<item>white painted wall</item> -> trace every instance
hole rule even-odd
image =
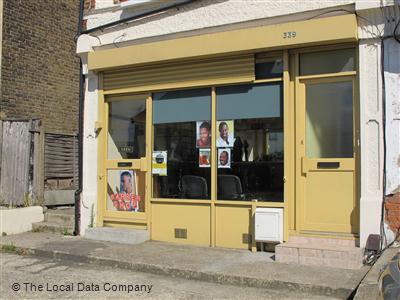
[[[353,4],[355,0],[335,0],[337,1],[323,0],[318,1],[312,0],[295,1],[279,0],[248,0],[244,1],[232,0],[201,0],[181,6],[179,10],[173,9],[117,27],[101,32],[95,33],[102,45],[106,45],[152,37],[179,33],[203,29],[210,29],[225,25],[265,19],[282,16],[290,16],[294,14],[309,11],[314,11],[319,9],[336,7],[342,5]],[[97,14],[93,14],[86,16],[88,29],[123,18],[125,18],[137,12],[133,9],[109,11]],[[315,11],[314,14],[303,16],[308,18],[320,13]]]
[[[360,97],[360,127],[361,157],[361,187],[360,210],[360,244],[364,246],[369,234],[380,234],[380,226],[382,203],[384,194],[383,187],[383,167],[384,155],[383,138],[384,134],[382,122],[383,107],[382,103],[381,54],[381,42],[380,37],[392,35],[396,20],[400,19],[400,11],[398,7],[379,8],[359,11],[359,63]],[[400,83],[400,45],[392,39],[386,39],[385,44],[386,120],[386,165],[387,169],[386,178],[387,185],[385,194],[391,193],[399,187],[400,181],[400,169],[399,165],[400,155],[400,93],[399,89]],[[385,231],[389,242],[394,238],[394,234],[385,226]]]
[[[96,0],[95,5],[95,9],[101,9],[111,7],[118,6],[116,5],[115,5],[113,0]]]
[[[44,221],[43,207],[39,206],[33,206],[29,207],[15,208],[5,209],[0,209],[0,234],[4,233],[8,235],[12,234],[16,234],[26,232],[32,230],[32,224],[35,223]]]
[[[360,209],[360,244],[364,246],[369,234],[380,234],[380,215],[383,194],[382,187],[383,146],[382,141],[382,116],[380,80],[379,68],[380,54],[379,40],[369,39],[360,41],[359,49],[359,70],[360,92],[360,136],[361,158],[361,186]]]
[[[400,192],[400,44],[393,39],[389,39],[385,41],[384,50],[385,48],[385,81],[386,85],[385,89],[386,93],[386,145],[387,150],[386,157],[386,167],[387,171],[386,180],[386,194],[396,193]]]
[[[97,180],[98,172],[97,168],[98,162],[98,140],[96,137],[95,124],[98,119],[98,75],[89,72],[86,76],[85,84],[86,86],[85,94],[84,121],[84,133],[83,156],[83,186],[81,206],[81,232],[83,233],[90,225],[92,218],[95,225],[96,222],[97,208],[97,202],[98,198],[97,191]]]

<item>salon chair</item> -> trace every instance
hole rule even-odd
[[[241,182],[239,177],[235,175],[218,175],[218,181],[217,185],[218,195],[218,199],[223,200],[245,200],[245,196],[243,193]]]
[[[200,176],[188,175],[183,175],[181,181],[181,198],[192,199],[208,199],[208,191],[207,184],[206,179]]]

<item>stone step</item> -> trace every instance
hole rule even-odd
[[[32,226],[32,231],[35,232],[45,232],[58,233],[66,235],[72,235],[74,230],[74,226],[65,226],[52,222],[39,222],[37,223],[33,223]]]
[[[144,242],[150,240],[150,235],[148,230],[140,229],[113,228],[109,227],[97,227],[91,228],[86,229],[84,236],[86,239],[106,241],[111,242],[127,244],[139,244]]]
[[[44,220],[47,222],[55,223],[66,227],[70,226],[74,226],[74,222],[75,218],[74,213],[74,208],[59,208],[55,209],[49,209],[45,212],[45,216]]]
[[[61,214],[55,213],[47,214],[46,212],[45,217],[45,221],[48,222],[54,223],[65,226],[73,226],[74,224],[74,219],[75,221],[74,215]]]
[[[311,244],[330,245],[337,245],[344,246],[353,247],[357,246],[358,242],[357,240],[353,239],[336,238],[322,237],[300,236],[290,236],[289,238],[289,242],[292,242],[302,244]]]
[[[70,206],[66,206],[68,207],[62,207],[50,208],[46,210],[46,213],[50,214],[54,213],[55,214],[74,215],[75,211],[75,208]]]
[[[352,241],[341,239],[320,238],[300,237],[290,238],[289,241],[275,247],[275,254],[277,262],[288,263],[296,263],[306,265],[318,265],[338,268],[351,269],[357,269],[362,266],[363,254],[363,249],[356,247],[354,240]]]

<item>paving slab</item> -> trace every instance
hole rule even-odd
[[[249,251],[181,245],[160,242],[150,241],[135,245],[131,245],[101,241],[88,240],[81,237],[67,236],[48,233],[25,233],[1,237],[0,244],[5,245],[13,244],[19,252],[52,258],[72,260],[78,262],[95,263],[100,265],[118,267],[138,271],[217,283],[277,289],[290,290],[345,299],[353,292],[368,271],[370,267],[363,267],[358,270],[346,270],[327,267],[279,263],[274,261],[272,253],[262,252],[253,253]]]

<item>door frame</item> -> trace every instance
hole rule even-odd
[[[104,95],[102,88],[102,75],[99,79],[100,84],[99,93],[99,121],[95,125],[98,136],[98,181],[97,222],[97,226],[103,226],[106,222],[108,226],[129,227],[146,229],[150,228],[148,223],[150,212],[150,188],[151,174],[150,169],[151,163],[152,125],[152,102],[150,93],[130,94],[122,94]],[[108,159],[107,146],[108,148],[109,110],[109,103],[119,101],[135,101],[138,100],[145,100],[146,106],[146,120],[145,157],[137,159]],[[145,172],[145,195],[143,199],[145,203],[145,212],[133,212],[113,211],[107,210],[107,170],[125,170],[130,169]],[[118,162],[127,162],[132,163],[132,167],[118,167]]]

